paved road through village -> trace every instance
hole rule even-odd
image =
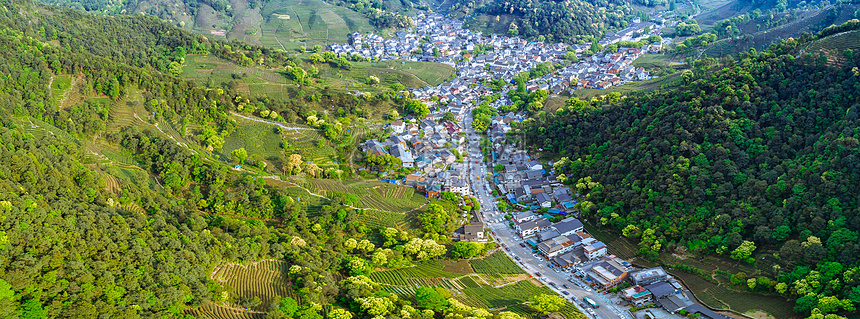
[[[494,238],[499,244],[509,248],[503,250],[512,260],[519,256],[518,264],[529,274],[539,279],[567,300],[572,296],[576,298],[575,305],[579,308],[590,318],[617,319],[629,319],[633,318],[627,310],[621,309],[612,303],[603,295],[589,288],[581,282],[579,287],[575,282],[579,280],[568,271],[556,271],[549,268],[548,262],[538,255],[534,255],[531,248],[519,246],[522,241],[512,228],[508,227],[508,222],[499,210],[494,202],[495,198],[491,194],[490,184],[487,180],[488,168],[483,161],[483,157],[479,146],[481,135],[475,133],[471,126],[472,119],[471,114],[467,114],[462,125],[466,127],[468,148],[468,163],[470,167],[470,179],[473,192],[481,204],[481,213],[478,217],[479,221],[483,222],[495,233]],[[600,307],[593,309],[588,305],[583,308],[581,299],[586,296],[591,297]],[[564,295],[562,291],[568,291],[570,295]],[[594,311],[594,315],[590,314],[589,309]],[[563,284],[568,286],[571,288],[563,288]],[[542,276],[536,276],[538,272]],[[555,287],[549,284],[554,283]]]

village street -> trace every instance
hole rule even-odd
[[[470,180],[474,194],[481,204],[482,212],[475,217],[492,231],[494,240],[500,245],[506,248],[505,253],[513,260],[519,257],[518,263],[523,270],[539,279],[549,287],[564,298],[570,300],[584,313],[593,318],[629,319],[634,318],[625,310],[619,309],[603,296],[581,282],[568,271],[552,270],[548,268],[549,263],[532,252],[531,248],[519,246],[522,241],[508,225],[503,213],[499,211],[494,198],[490,192],[490,183],[486,181],[487,170],[479,144],[481,135],[474,132],[471,126],[471,114],[464,119],[467,136],[468,161],[470,168]],[[586,295],[598,303],[600,307],[595,309],[581,301]],[[570,295],[565,295],[562,291],[567,291]],[[563,285],[570,287],[565,289]]]

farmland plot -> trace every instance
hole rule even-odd
[[[265,311],[275,296],[291,297],[299,301],[299,298],[292,289],[287,276],[288,266],[285,262],[277,260],[266,260],[246,265],[223,262],[217,266],[211,275],[212,279],[223,283],[233,288],[232,295],[233,299],[258,297],[262,302],[260,305],[248,310],[259,311]]]

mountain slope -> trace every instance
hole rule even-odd
[[[845,307],[860,301],[856,278],[830,272],[815,281],[824,283],[837,277],[838,285],[807,286],[796,281],[808,278],[810,268],[834,267],[858,269],[860,218],[860,141],[860,59],[856,57],[836,66],[826,64],[826,57],[806,55],[795,59],[800,47],[813,39],[808,35],[788,41],[765,52],[740,54],[737,61],[706,59],[694,62],[695,68],[682,76],[684,80],[671,89],[620,99],[617,94],[591,102],[571,100],[558,112],[525,121],[521,128],[527,132],[527,141],[540,141],[536,146],[565,158],[553,166],[559,173],[564,172],[581,193],[587,194],[587,202],[580,207],[587,215],[640,240],[640,254],[656,258],[656,251],[685,246],[699,252],[713,252],[752,262],[758,247],[777,249],[781,265],[794,273],[781,272],[778,279],[794,289],[778,291],[800,297],[809,293],[849,299]],[[777,289],[771,286],[755,288],[766,292]],[[795,310],[808,313],[812,308],[803,306]]]

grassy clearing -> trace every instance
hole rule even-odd
[[[521,274],[526,273],[505,254],[501,252],[498,252],[482,259],[475,259],[470,261],[470,262],[476,273],[491,274]]]
[[[456,75],[456,70],[452,67],[446,64],[427,62],[405,61],[384,61],[376,64],[377,67],[383,67],[408,73],[414,75],[431,86],[437,86]]]
[[[240,118],[236,122],[241,124],[232,134],[225,138],[225,144],[219,152],[222,159],[228,160],[232,160],[230,153],[234,150],[240,148],[245,148],[249,156],[257,155],[266,159],[275,158],[281,153],[281,137],[276,131],[276,127],[272,125],[244,120]]]
[[[67,74],[62,75],[56,75],[53,77],[53,81],[51,85],[51,102],[56,106],[61,106],[63,98],[65,97],[67,93],[72,87],[72,76]]]

